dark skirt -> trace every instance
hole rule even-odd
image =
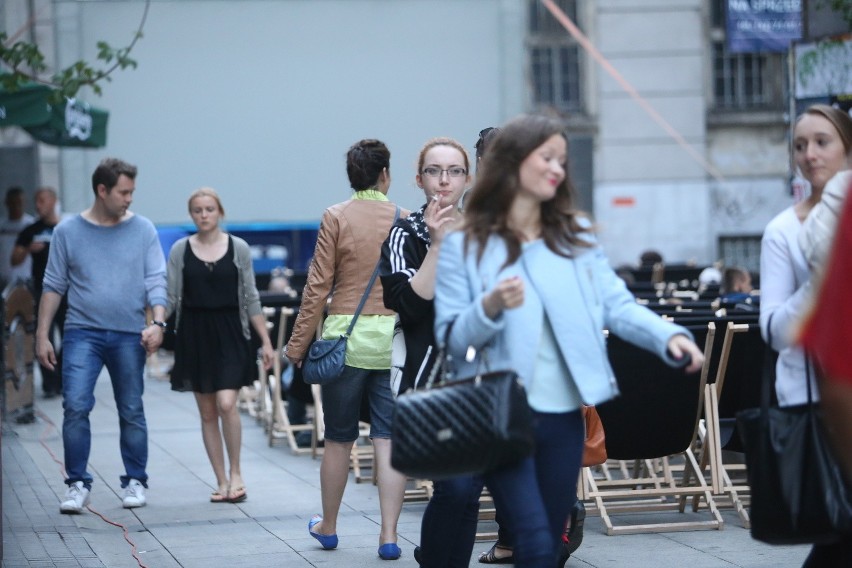
[[[237,390],[244,386],[251,385],[257,374],[256,355],[252,351],[249,341],[243,335],[238,310],[201,310],[183,309],[175,342],[175,363],[171,375],[172,390],[211,393],[227,389]]]

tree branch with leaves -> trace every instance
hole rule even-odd
[[[55,89],[53,96],[57,101],[75,97],[82,87],[90,87],[95,94],[102,95],[102,83],[111,81],[111,74],[117,70],[137,67],[137,62],[129,56],[137,42],[142,36],[150,5],[150,0],[146,0],[143,14],[137,30],[128,46],[120,48],[114,48],[104,41],[98,41],[96,60],[101,63],[92,65],[82,59],[53,73],[50,79],[43,79],[44,74],[49,72],[45,57],[36,43],[11,40],[6,32],[0,32],[0,86],[8,91],[14,92],[23,85],[30,82],[46,85]]]

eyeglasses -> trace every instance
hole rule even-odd
[[[421,173],[429,177],[440,178],[445,171],[448,175],[448,176],[454,178],[463,177],[467,175],[467,170],[462,167],[453,167],[446,169],[430,166],[423,169]]]

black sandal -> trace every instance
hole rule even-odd
[[[571,554],[579,548],[583,540],[584,521],[586,516],[586,511],[583,502],[578,500],[573,507],[571,515],[571,523],[569,528],[566,533],[569,540],[569,554]]]
[[[495,551],[498,547],[502,550],[512,551],[512,547],[505,546],[496,542],[488,551],[480,553],[478,560],[480,563],[489,564],[513,564],[513,555],[502,557],[496,557]]]
[[[572,510],[570,526],[565,532],[560,545],[559,553],[558,568],[564,568],[569,558],[581,545],[583,538],[583,529],[586,512],[583,502],[578,500]]]

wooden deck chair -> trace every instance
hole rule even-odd
[[[407,481],[407,486],[403,498],[403,503],[415,503],[428,502],[432,495],[433,491],[432,481],[429,480],[409,478]]]
[[[717,499],[717,506],[731,507],[736,510],[745,528],[750,528],[750,519],[747,510],[750,492],[747,482],[744,460],[726,460],[723,450],[740,454],[743,450],[736,429],[735,415],[740,410],[759,405],[760,383],[765,345],[761,336],[758,324],[740,324],[728,323],[720,351],[718,368],[715,381],[706,386],[705,407],[705,418],[699,430],[703,450],[700,462],[701,467],[709,466],[714,492],[723,495]],[[693,501],[693,510],[699,508],[699,503]]]
[[[238,394],[237,407],[241,412],[246,412],[252,417],[256,417],[257,398],[259,395],[259,385],[256,379],[251,386],[242,386]]]
[[[322,454],[323,449],[319,444],[324,442],[324,414],[322,402],[321,389],[320,385],[310,385],[314,401],[314,419],[312,425],[311,456],[315,459]]]
[[[658,262],[653,265],[651,278],[651,282],[655,284],[663,283],[664,279],[665,271],[665,267],[662,262]]]
[[[584,492],[590,503],[586,512],[601,515],[608,535],[712,529],[722,529],[723,520],[715,505],[711,490],[700,473],[692,445],[702,411],[704,386],[707,379],[707,365],[698,373],[685,375],[682,369],[672,369],[656,356],[622,340],[611,334],[607,342],[608,355],[621,390],[621,396],[597,407],[606,433],[607,454],[612,459],[628,462],[626,478],[599,480],[588,467],[583,469],[583,478],[588,487]],[[673,511],[678,517],[674,521],[616,526],[613,522],[613,514]],[[680,496],[698,496],[706,502],[709,512],[708,520],[683,520],[679,506]],[[712,346],[714,331],[704,326],[691,329],[699,341],[704,338],[706,354]],[[686,471],[691,471],[697,485],[689,486],[681,483]],[[679,473],[676,464],[682,464],[683,472]]]
[[[350,455],[350,468],[353,472],[354,478],[356,483],[369,482],[375,485],[377,482],[377,473],[374,462],[375,456],[373,445],[369,438],[369,425],[363,422],[359,424],[359,438],[353,446]]]
[[[302,431],[311,431],[314,425],[310,423],[292,425],[287,412],[287,407],[289,403],[285,402],[283,395],[282,373],[283,367],[283,348],[286,342],[287,321],[294,313],[293,309],[286,307],[282,307],[279,314],[278,329],[275,346],[275,357],[271,371],[268,375],[268,380],[270,384],[271,412],[271,426],[268,430],[268,443],[270,447],[274,445],[276,441],[282,439],[286,440],[293,454],[311,453],[311,448],[299,447],[296,441],[295,433]]]
[[[486,486],[483,490],[480,496],[480,506],[478,516],[478,523],[496,521],[496,510],[493,499]],[[481,530],[477,529],[475,536],[475,541],[492,541],[498,539],[498,532],[493,530],[493,525],[488,528],[492,530]]]
[[[264,369],[262,361],[258,359],[257,364],[258,373],[255,388],[256,393],[254,397],[254,412],[249,412],[264,428],[264,432],[267,432],[271,426],[272,416],[272,409],[269,377],[266,369]],[[267,321],[266,322],[267,329],[272,329],[272,324],[268,319],[275,316],[275,309],[270,307],[263,307],[262,312]]]

